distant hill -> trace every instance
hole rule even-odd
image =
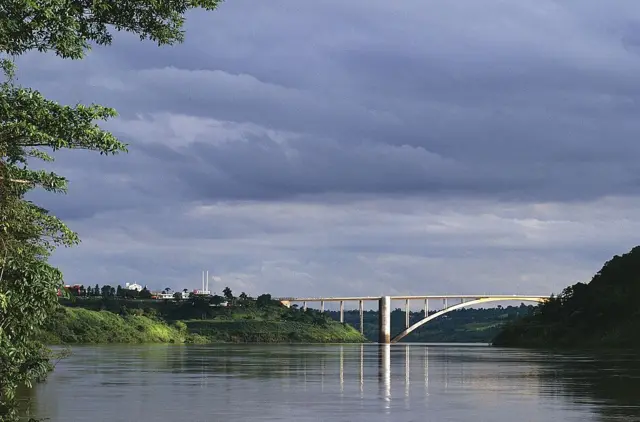
[[[489,343],[501,330],[503,326],[509,322],[525,316],[533,312],[534,306],[521,304],[520,306],[501,307],[482,309],[467,308],[453,311],[426,324],[404,338],[402,342],[442,342],[465,343]],[[364,315],[364,334],[367,339],[374,342],[378,341],[378,311],[366,311]],[[397,309],[391,312],[391,327],[393,335],[399,333],[405,329],[405,315],[403,310]],[[345,311],[345,322],[359,329],[359,311]],[[411,312],[410,320],[412,324],[424,318],[424,312]],[[335,311],[326,311],[335,320],[339,320],[339,313]]]
[[[539,347],[640,347],[640,339],[636,332],[640,326],[640,306],[638,302],[640,298],[640,247],[636,246],[629,252],[621,256],[615,256],[602,267],[589,283],[578,283],[563,290],[561,294],[540,306],[532,314],[507,325],[494,339],[494,344],[500,346]]]

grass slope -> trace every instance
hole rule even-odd
[[[132,315],[123,317],[114,313],[106,311],[95,311],[79,308],[66,308],[62,307],[55,318],[51,322],[42,336],[42,340],[49,344],[93,344],[116,343],[181,343],[188,339],[187,333],[185,328],[180,329],[179,326],[170,326],[163,322],[143,316]]]
[[[206,338],[213,342],[252,342],[275,343],[297,342],[324,343],[365,342],[364,337],[353,327],[335,322],[331,322],[324,326],[288,321],[245,321],[191,320],[186,322],[189,332]]]

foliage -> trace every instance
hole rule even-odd
[[[232,301],[234,298],[232,291],[229,287],[225,287],[223,290],[223,294],[226,299],[230,301]]]
[[[364,337],[351,326],[330,321],[325,327],[294,321],[271,321],[237,320],[228,321],[222,320],[191,320],[186,322],[190,332],[206,338],[211,342],[222,342],[245,343],[251,342],[270,343],[291,343],[295,342],[314,343],[360,343],[365,341]]]
[[[640,294],[640,247],[635,247],[630,252],[620,256],[615,256],[607,262],[588,284],[578,283],[564,289],[562,293],[543,304],[531,315],[509,324],[494,340],[494,344],[502,346],[561,347],[640,347],[640,341],[636,335],[636,330],[640,323],[640,311],[635,301]]]
[[[77,235],[44,209],[25,199],[26,193],[37,188],[58,193],[65,192],[67,183],[65,177],[42,170],[34,170],[31,166],[33,160],[54,161],[51,153],[61,149],[79,149],[111,154],[126,151],[126,147],[111,134],[100,129],[96,122],[106,120],[117,115],[113,109],[94,104],[66,106],[47,99],[38,91],[15,84],[15,66],[9,58],[31,50],[50,51],[64,58],[81,59],[92,44],[107,45],[112,41],[111,29],[128,31],[161,44],[172,44],[183,40],[182,26],[185,12],[193,8],[215,9],[220,0],[121,1],[97,0],[4,0],[0,6],[0,67],[5,77],[0,84],[0,417],[5,420],[15,420],[14,397],[17,386],[41,380],[50,368],[48,351],[35,338],[43,323],[53,315],[57,305],[56,292],[62,285],[62,274],[46,262],[48,257],[56,246],[71,246],[79,242]],[[112,296],[112,289],[102,292],[95,287],[92,294]]]
[[[92,311],[80,308],[67,308],[61,307],[56,311],[55,318],[50,319],[41,334],[41,338],[48,344],[89,344],[112,343],[183,343],[187,338],[186,326],[176,325],[172,327],[142,312],[132,312],[121,315],[106,311]]]
[[[194,8],[215,9],[222,0],[193,0],[137,1],[81,0],[3,0],[0,16],[0,50],[12,55],[19,55],[30,50],[53,51],[61,57],[77,59],[82,58],[92,42],[99,45],[109,45],[112,41],[112,35],[109,31],[109,27],[138,34],[142,40],[147,39],[155,41],[159,45],[172,44],[183,41],[184,35],[182,28],[185,12]]]
[[[51,367],[48,362],[49,354],[34,338],[35,331],[55,311],[57,290],[62,284],[62,274],[47,263],[47,258],[56,246],[71,246],[78,242],[78,237],[59,220],[23,197],[32,188],[37,187],[56,192],[63,192],[66,188],[66,180],[56,174],[31,170],[27,166],[29,158],[51,160],[44,147],[54,150],[64,147],[94,149],[104,153],[114,152],[122,144],[114,143],[114,139],[97,128],[93,120],[111,115],[106,109],[96,106],[86,107],[82,106],[66,107],[47,100],[37,92],[19,87],[7,80],[0,87],[0,322],[0,404],[5,407],[12,403],[15,390],[20,384],[29,384],[43,378]]]

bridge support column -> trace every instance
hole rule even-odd
[[[365,301],[361,300],[359,302],[359,306],[360,326],[360,333],[363,334],[364,334],[363,322],[364,322],[364,302]]]
[[[307,303],[305,300],[303,303],[303,311],[306,312],[307,310]]]
[[[344,301],[340,301],[340,322],[343,323],[344,323]]]
[[[324,313],[324,307],[325,303],[326,302],[322,301],[320,303],[320,312],[323,313]]]
[[[405,329],[410,327],[410,300],[408,299],[406,299],[405,304]]]
[[[429,304],[429,300],[427,299],[425,299],[424,304],[424,316],[425,318],[429,316],[428,314],[429,310],[428,311]]]
[[[390,327],[391,311],[391,300],[390,296],[382,296],[379,301],[379,343],[386,344],[390,344],[391,340],[391,331]]]

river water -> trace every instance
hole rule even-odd
[[[164,421],[424,421],[640,421],[640,356],[620,354],[563,354],[453,345],[261,345],[137,345],[74,347],[72,356],[59,363],[47,382],[29,391],[27,408],[32,416],[57,421],[123,422]]]

